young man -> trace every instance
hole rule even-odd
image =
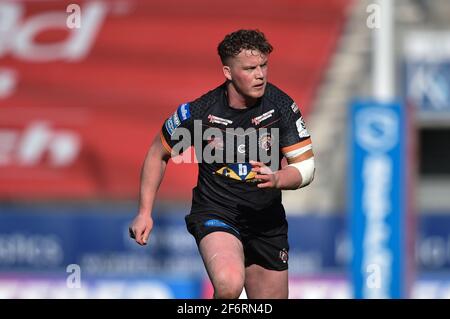
[[[226,36],[218,47],[226,82],[192,102],[182,104],[165,123],[160,134],[154,140],[145,159],[141,174],[141,188],[138,214],[130,226],[130,235],[141,245],[145,245],[153,226],[151,214],[157,190],[163,177],[167,162],[171,157],[181,153],[180,143],[184,151],[190,145],[194,146],[199,164],[198,185],[194,188],[191,212],[186,217],[187,228],[195,238],[206,269],[213,285],[215,298],[238,298],[245,286],[247,298],[288,298],[288,255],[289,247],[287,237],[288,227],[284,209],[281,202],[281,190],[294,189],[306,186],[313,180],[315,168],[311,142],[299,109],[291,98],[273,85],[267,82],[268,60],[272,47],[263,34],[256,30],[239,30]],[[281,156],[285,156],[289,165],[281,168]]]

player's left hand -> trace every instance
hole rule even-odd
[[[257,185],[257,187],[262,188],[277,188],[278,184],[278,177],[276,173],[275,173],[267,166],[264,163],[251,160],[250,163],[252,166],[252,171],[256,172],[257,174],[254,178],[260,180],[260,181]]]

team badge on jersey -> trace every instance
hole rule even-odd
[[[266,151],[267,151],[271,148],[272,144],[272,139],[271,134],[267,133],[263,133],[259,138],[259,144],[260,148]]]
[[[283,263],[287,263],[289,257],[288,252],[286,248],[282,248],[284,249],[280,250],[279,254],[279,258]]]
[[[299,134],[299,137],[302,138],[309,137],[310,135],[308,132],[306,128],[306,125],[301,115],[300,117],[296,122],[297,129]]]

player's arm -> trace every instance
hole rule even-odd
[[[288,163],[284,168],[276,173],[280,180],[279,185],[281,189],[296,189],[304,187],[310,184],[314,178],[315,169],[314,154],[313,152],[311,138],[309,137],[291,146],[282,148],[282,152]]]
[[[180,105],[176,111],[168,118],[162,126],[161,132],[154,138],[153,142],[148,151],[141,170],[139,205],[138,213],[130,227],[130,236],[135,239],[138,244],[143,245],[147,243],[150,232],[153,226],[153,222],[151,215],[157,191],[163,178],[167,163],[171,156],[179,155],[180,151],[176,151],[172,148],[178,143],[177,139],[172,138],[181,127],[191,132],[192,128],[191,108],[190,103],[185,103]]]
[[[279,189],[286,190],[292,190],[300,188],[300,186],[302,182],[302,176],[299,172],[299,171],[294,168],[290,166],[286,166],[281,170],[275,172],[275,187]]]
[[[308,136],[308,138],[298,143],[282,149],[283,154],[286,158],[289,164],[280,170],[273,172],[267,166],[260,162],[251,161],[253,171],[257,172],[256,178],[261,180],[262,182],[258,184],[258,187],[263,188],[276,188],[284,190],[291,190],[300,188],[308,185],[313,181],[315,168],[311,139]]]
[[[147,153],[141,170],[140,181],[140,186],[139,207],[137,215],[130,226],[130,236],[135,239],[138,244],[143,245],[147,244],[148,238],[153,226],[153,221],[151,215],[157,191],[163,178],[167,163],[170,158],[170,154],[163,145],[161,140],[160,133],[154,139]]]

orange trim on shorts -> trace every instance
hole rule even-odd
[[[282,153],[285,154],[296,149],[298,149],[308,145],[308,144],[312,144],[311,138],[310,137],[300,142],[290,146],[285,147],[281,149]]]

